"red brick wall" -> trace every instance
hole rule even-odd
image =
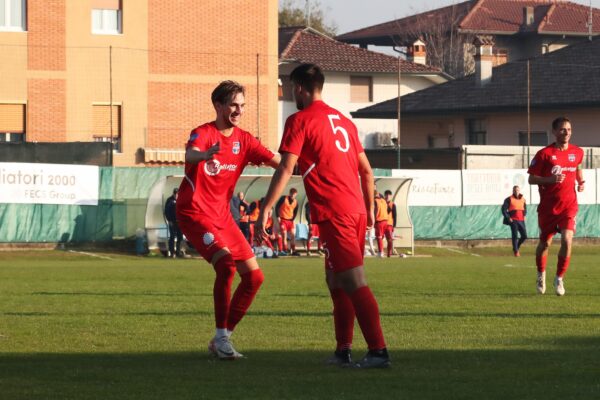
[[[268,55],[268,1],[229,0],[225,1],[212,1],[182,0],[176,1],[148,0],[148,25],[149,67],[150,73],[181,74],[238,75],[256,74],[256,54]],[[261,73],[266,73],[266,62],[262,62]]]
[[[162,148],[183,149],[192,129],[204,123],[215,120],[215,112],[210,99],[211,93],[217,84],[166,83],[150,82],[148,86],[148,116],[147,147],[154,148]],[[256,85],[246,85],[246,108],[240,127],[257,137],[257,116]],[[269,88],[265,85],[261,85],[260,98],[260,121],[261,136],[265,137],[268,123],[268,105],[267,97]]]
[[[65,50],[66,36],[66,9],[65,0],[46,0],[42,1],[27,1],[27,17],[28,21],[27,26],[28,31],[27,35],[28,45],[28,69],[33,70],[65,70],[66,62],[66,54]]]
[[[27,125],[27,141],[54,142],[61,142],[66,141],[66,81],[59,79],[29,79],[28,84]]]

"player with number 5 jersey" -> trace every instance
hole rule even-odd
[[[324,76],[320,68],[313,64],[301,64],[290,75],[297,107],[300,111],[289,117],[285,126],[280,149],[282,160],[273,177],[256,226],[263,235],[269,211],[287,184],[297,163],[310,204],[311,222],[317,223],[325,252],[326,279],[332,300],[336,341],[336,349],[329,363],[344,366],[354,366],[362,368],[381,368],[390,366],[390,360],[382,332],[378,304],[366,281],[364,269],[364,240],[367,227],[372,227],[374,218],[374,178],[369,162],[359,141],[356,126],[337,110],[324,103],[321,96],[324,80]],[[357,319],[369,350],[366,357],[354,364],[351,359],[354,318]]]

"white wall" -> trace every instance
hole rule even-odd
[[[350,113],[362,108],[397,97],[398,92],[397,83],[397,73],[362,74],[352,73],[326,72],[323,93],[323,98],[326,103],[337,109],[348,118],[352,118]],[[365,147],[372,147],[372,139],[369,135],[378,132],[386,132],[391,133],[393,138],[397,136],[397,120],[383,119],[354,119],[361,141]],[[352,76],[360,75],[371,76],[373,80],[373,101],[366,103],[350,103],[350,77]],[[432,86],[434,82],[422,76],[403,75],[401,83],[401,96]],[[279,120],[278,137],[280,142],[286,118],[297,111],[294,103],[290,101],[279,101]],[[289,74],[295,65],[280,65],[280,76]]]

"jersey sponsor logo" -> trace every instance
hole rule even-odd
[[[236,155],[240,153],[240,142],[233,142],[233,145],[232,150],[233,154],[237,154]]]
[[[221,164],[217,159],[213,159],[208,161],[204,165],[204,170],[207,175],[211,176],[215,176],[219,174],[223,170],[232,172],[237,170],[237,164]]]
[[[554,165],[552,168],[551,173],[554,175],[561,175],[563,170],[561,166],[559,165]]]
[[[551,160],[557,160],[557,159],[556,155],[552,155],[551,158]]]
[[[568,154],[568,160],[571,162],[575,162],[576,157],[575,154]]]
[[[214,241],[214,236],[212,233],[208,232],[206,232],[203,236],[203,242],[205,246],[210,246]]]

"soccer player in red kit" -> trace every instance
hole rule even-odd
[[[249,163],[258,165],[265,163],[276,168],[280,158],[264,147],[250,133],[238,128],[245,104],[244,87],[234,81],[223,81],[214,89],[211,99],[216,112],[216,120],[200,126],[192,131],[186,146],[185,163],[185,176],[180,186],[177,207],[177,220],[184,234],[206,261],[212,264],[216,273],[213,291],[216,328],[216,334],[209,344],[209,351],[221,359],[234,359],[243,356],[234,349],[230,339],[231,333],[247,311],[264,279],[251,248],[233,219],[230,210],[230,202],[236,184],[245,166]],[[236,269],[242,278],[232,298],[231,289]]]
[[[536,284],[537,292],[541,294],[545,293],[546,287],[545,279],[548,250],[554,235],[561,232],[561,245],[558,255],[557,269],[554,283],[556,294],[560,296],[565,294],[563,278],[569,266],[572,244],[572,240],[575,230],[575,220],[578,207],[575,185],[577,181],[577,191],[582,192],[584,187],[582,164],[584,154],[582,149],[569,143],[572,133],[570,119],[563,117],[559,117],[553,121],[552,128],[556,141],[552,144],[537,152],[528,169],[529,183],[539,187],[540,201],[538,208],[538,219],[540,231],[540,238],[536,250],[537,279]]]
[[[307,196],[310,203],[311,222],[317,223],[325,252],[326,279],[333,302],[334,321],[337,346],[334,357],[328,361],[333,364],[365,368],[388,367],[390,362],[380,323],[380,316],[377,302],[367,283],[363,263],[365,231],[373,225],[374,180],[370,165],[358,138],[356,126],[338,111],[330,107],[322,101],[321,95],[324,79],[321,69],[313,64],[303,64],[294,69],[290,76],[297,107],[300,111],[287,118],[279,151],[283,156],[272,180],[256,227],[263,233],[269,211],[291,177],[296,161],[303,180]],[[355,316],[369,348],[367,355],[355,365],[351,360],[351,350]]]

